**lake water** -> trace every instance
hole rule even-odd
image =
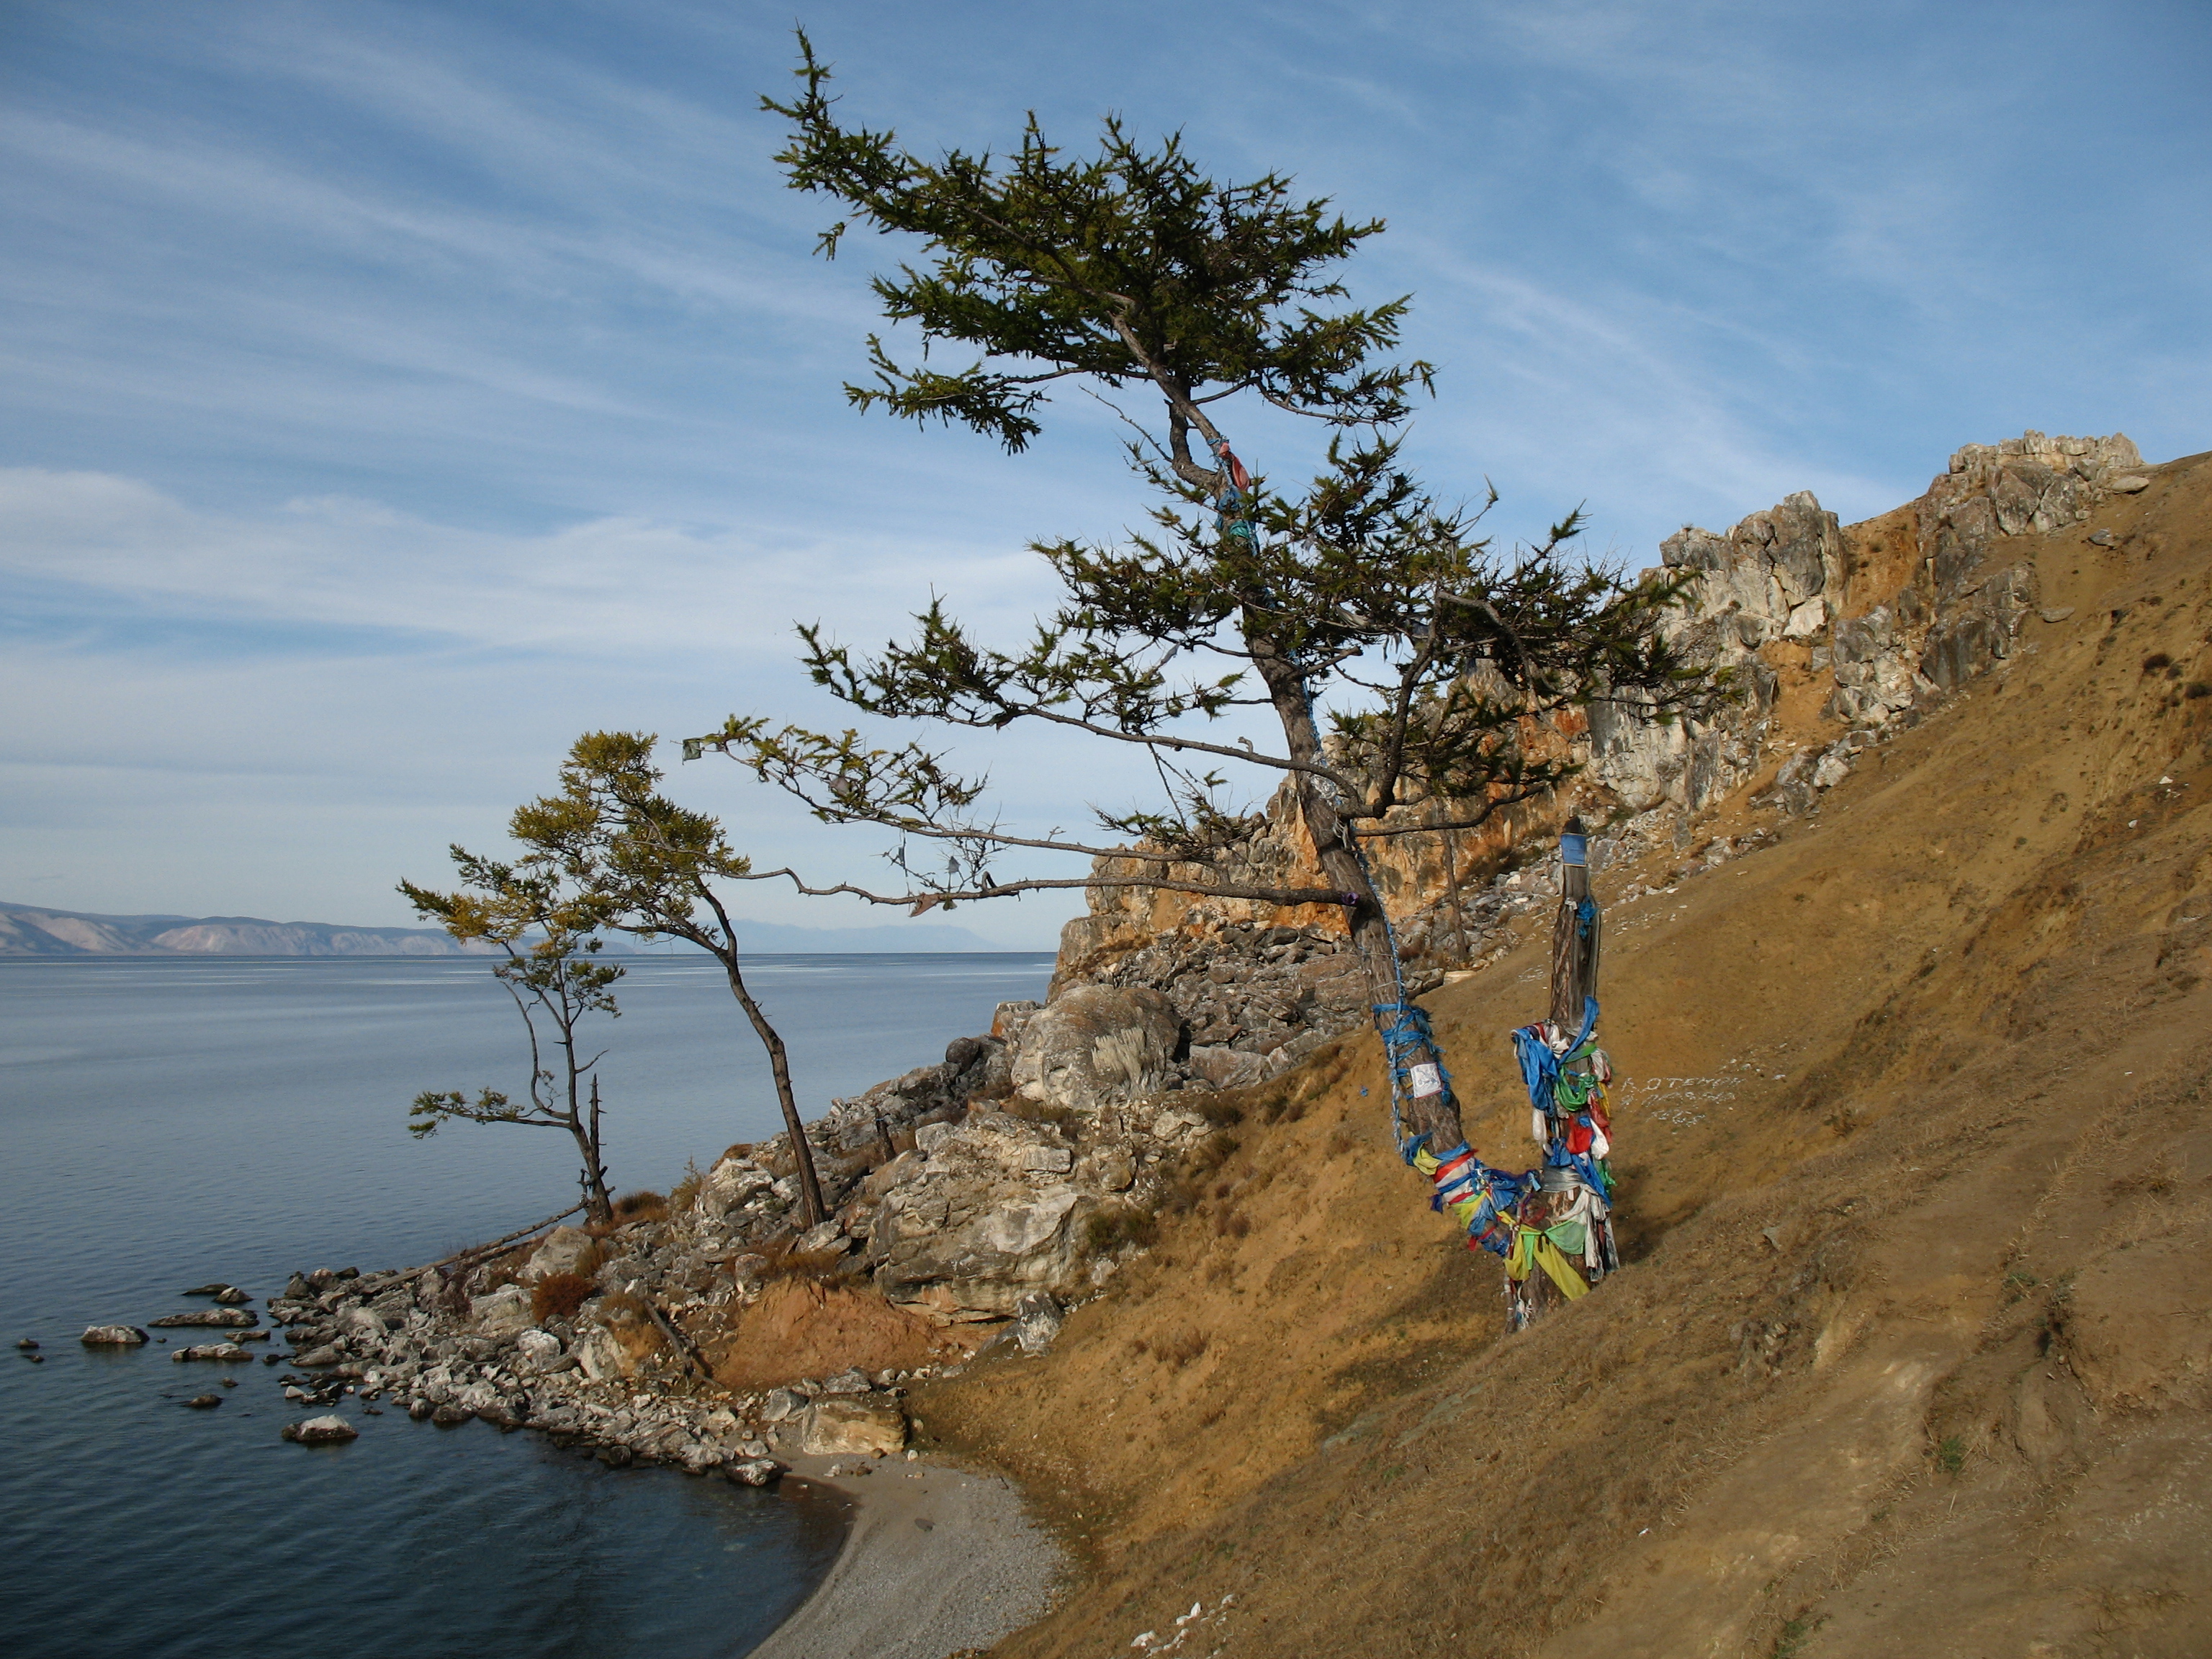
[[[269,1648],[404,1659],[720,1659],[744,1653],[805,1598],[842,1543],[842,1521],[827,1502],[659,1471],[617,1471],[476,1422],[448,1431],[345,1404],[362,1437],[338,1449],[283,1443],[279,1367],[171,1364],[163,1345],[110,1353],[76,1342],[87,1323],[137,1323],[191,1306],[182,1288],[222,1279],[265,1301],[295,1267],[409,1265],[528,1224],[574,1200],[575,1156],[565,1134],[458,1124],[420,1143],[404,1132],[407,1102],[423,1088],[523,1090],[520,1021],[482,960],[0,960],[0,1156],[9,1196],[0,1339],[36,1338],[45,1364],[0,1346],[0,1624],[11,1650],[51,1659],[162,1659]],[[610,1176],[617,1191],[670,1186],[686,1167],[781,1127],[762,1052],[716,970],[691,958],[630,957],[603,1069]],[[949,1038],[986,1030],[998,1001],[1042,995],[1052,963],[1046,955],[758,957],[748,980],[787,1042],[804,1111],[941,1056]],[[187,1410],[181,1402],[210,1389],[227,1396],[217,1410]]]

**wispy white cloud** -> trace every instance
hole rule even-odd
[[[0,571],[168,606],[185,612],[311,626],[380,629],[474,647],[550,653],[583,648],[633,653],[736,650],[753,655],[787,653],[792,623],[833,611],[842,625],[867,635],[896,628],[933,586],[972,596],[986,626],[1026,615],[1045,594],[1037,560],[1022,549],[982,551],[921,540],[890,544],[806,530],[710,529],[612,516],[538,534],[504,533],[434,523],[373,501],[338,497],[295,499],[272,514],[252,517],[197,510],[142,481],[96,473],[0,469]]]

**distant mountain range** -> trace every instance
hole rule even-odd
[[[440,929],[352,927],[318,922],[278,922],[252,917],[193,917],[169,915],[112,915],[70,912],[0,902],[0,957],[186,956],[313,957],[456,957],[495,953],[495,947],[482,944],[463,945]],[[948,953],[1003,950],[963,927],[939,924],[821,929],[740,920],[736,925],[741,946],[749,951],[775,953]],[[668,946],[643,946],[619,936],[606,945],[610,953],[662,953]]]

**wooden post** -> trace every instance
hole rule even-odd
[[[1570,818],[1561,838],[1560,864],[1561,898],[1555,915],[1551,973],[1550,1021],[1571,1032],[1580,1029],[1586,999],[1595,996],[1600,950],[1600,917],[1590,896],[1587,833],[1579,817]]]
[[[1571,817],[1560,839],[1561,895],[1553,931],[1548,1019],[1516,1039],[1536,1043],[1539,1059],[1547,1052],[1556,1076],[1532,1096],[1531,1132],[1544,1154],[1532,1174],[1537,1185],[1516,1205],[1515,1218],[1522,1242],[1553,1256],[1582,1285],[1593,1285],[1619,1265],[1610,1224],[1609,1123],[1605,1109],[1605,1085],[1610,1079],[1610,1063],[1595,1044],[1595,1027],[1585,1037],[1583,1027],[1597,991],[1602,919],[1590,890],[1586,830],[1579,817]],[[1571,1284],[1564,1288],[1540,1267],[1516,1280],[1509,1268],[1505,1292],[1510,1328],[1519,1330],[1579,1291]]]

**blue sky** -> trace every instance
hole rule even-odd
[[[838,387],[860,371],[873,238],[825,265],[810,254],[827,206],[782,188],[757,94],[787,85],[789,5],[9,2],[0,8],[0,897],[63,908],[404,921],[392,879],[436,878],[447,841],[486,844],[586,726],[698,732],[735,708],[836,720],[790,664],[789,623],[822,617],[866,641],[936,590],[988,628],[1011,632],[1046,598],[1026,538],[1111,530],[1139,516],[1103,410],[1067,403],[1030,454],[851,413]],[[2212,447],[2212,8],[2191,4],[998,4],[802,6],[853,114],[921,145],[1004,143],[1030,106],[1072,147],[1111,108],[1143,131],[1174,129],[1220,175],[1283,169],[1353,214],[1391,222],[1351,272],[1363,297],[1413,293],[1410,345],[1442,370],[1413,434],[1418,465],[1445,492],[1503,491],[1494,525],[1510,537],[1588,502],[1593,549],[1638,566],[1683,522],[1717,526],[1806,487],[1850,521],[1910,499],[1957,445],[2021,432],[2130,433],[2154,460]],[[824,831],[724,768],[690,767],[675,781],[764,859],[843,878],[878,872],[865,831]],[[963,750],[1004,781],[1012,816],[1042,827],[1139,787],[1091,752],[1022,737]],[[1071,906],[1031,902],[959,918],[1009,945],[1046,945]],[[1304,462],[1310,437],[1250,419],[1242,447],[1275,471]],[[817,926],[883,920],[759,890],[757,915]]]

